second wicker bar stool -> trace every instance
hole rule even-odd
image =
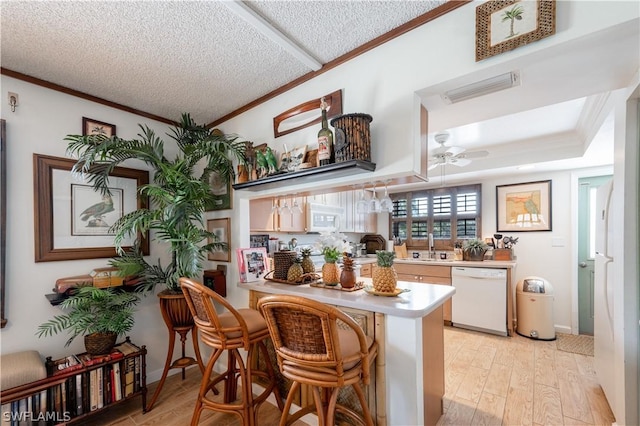
[[[203,408],[234,414],[240,417],[243,425],[252,426],[257,424],[256,415],[259,406],[273,392],[280,409],[282,404],[277,390],[274,370],[270,362],[264,341],[269,338],[269,332],[265,321],[257,310],[245,308],[237,310],[218,294],[202,284],[186,278],[180,278],[179,282],[193,316],[195,324],[198,328],[200,337],[203,342],[215,350],[207,364],[202,380],[191,423],[192,426],[197,425]],[[219,376],[212,374],[214,365],[224,351],[227,351],[228,361],[227,370]],[[266,362],[266,372],[251,368],[251,360],[256,349],[260,350]],[[261,377],[268,382],[261,394],[254,398],[252,390],[252,377]],[[211,391],[217,394],[216,385],[224,380],[225,388],[222,402],[212,400],[206,395]],[[218,314],[214,305],[214,301],[224,307],[226,312]],[[238,380],[240,378],[241,394],[239,401],[236,395]],[[247,351],[247,363],[244,362],[239,349]]]
[[[317,412],[319,426],[334,426],[336,411],[344,414],[360,424],[372,426],[373,422],[360,381],[366,385],[370,384],[370,370],[377,353],[378,346],[371,337],[366,336],[358,324],[348,315],[336,308],[319,302],[297,296],[275,295],[262,298],[257,303],[267,322],[276,353],[280,370],[285,377],[293,381],[281,418],[280,426],[288,425],[309,412]],[[289,418],[289,412],[293,400],[301,384],[310,385],[312,389],[314,403],[300,410]],[[339,389],[349,385],[353,387],[361,406],[363,415],[359,415],[356,411],[337,403]]]

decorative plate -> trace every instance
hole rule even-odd
[[[396,288],[394,292],[390,293],[386,292],[381,292],[377,291],[371,286],[365,286],[364,289],[366,293],[377,296],[391,297],[395,297],[402,293],[411,291],[410,289],[398,288]]]

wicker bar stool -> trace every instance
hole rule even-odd
[[[256,414],[260,405],[268,398],[269,394],[273,392],[280,409],[282,409],[282,401],[279,396],[276,385],[275,372],[270,362],[264,340],[270,338],[266,323],[259,311],[252,309],[235,309],[222,297],[202,284],[186,278],[180,278],[179,281],[197,327],[202,341],[215,350],[207,364],[202,380],[191,423],[192,426],[197,425],[203,409],[235,414],[242,419],[242,424],[250,426],[256,425]],[[227,351],[228,360],[226,372],[212,378],[213,366],[224,351]],[[256,349],[260,350],[266,363],[266,372],[251,368],[251,360]],[[254,397],[252,390],[252,381],[255,376],[267,382],[262,393]],[[208,398],[207,394],[212,391],[217,395],[216,385],[224,380],[224,394],[221,402]],[[214,301],[224,307],[226,312],[218,314],[214,305]],[[247,363],[244,362],[239,349],[247,351]],[[238,379],[240,379],[241,395],[237,398]]]
[[[370,381],[370,368],[377,354],[378,347],[371,337],[366,336],[358,324],[349,316],[336,308],[311,300],[297,296],[273,295],[258,300],[258,307],[265,317],[275,349],[280,370],[285,377],[293,381],[281,418],[280,426],[290,424],[304,415],[315,411],[318,416],[318,423],[322,426],[334,426],[336,410],[355,420],[359,424],[371,426],[373,422],[360,381],[367,385]],[[296,392],[302,383],[311,386],[314,402],[289,417],[289,411]],[[363,416],[351,409],[337,403],[338,393],[341,388],[350,384],[353,388],[361,404]]]

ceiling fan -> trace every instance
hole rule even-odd
[[[442,132],[436,134],[434,137],[435,141],[441,145],[433,151],[431,155],[429,170],[431,170],[439,166],[444,166],[449,164],[461,167],[471,163],[472,159],[484,157],[488,155],[488,151],[483,150],[471,151],[466,151],[465,148],[457,146],[444,146],[450,136],[448,132]]]

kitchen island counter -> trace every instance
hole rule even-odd
[[[454,287],[443,285],[425,285],[403,281],[398,281],[398,287],[410,290],[395,297],[382,297],[369,294],[362,290],[350,292],[302,285],[290,285],[269,281],[257,281],[246,283],[239,283],[239,287],[250,290],[250,305],[254,308],[258,298],[271,294],[284,294],[305,297],[349,310],[356,310],[375,317],[374,338],[380,344],[375,369],[375,389],[372,413],[378,426],[393,425],[416,425],[435,424],[443,413],[442,398],[444,394],[444,357],[443,304],[455,294]],[[359,277],[367,285],[371,285],[371,279]]]
[[[362,290],[348,292],[324,288],[312,287],[308,284],[298,285],[291,285],[262,280],[258,281],[238,284],[242,288],[272,294],[284,294],[311,298],[319,302],[407,318],[421,318],[429,314],[454,295],[455,290],[452,286],[438,285],[425,286],[417,283],[398,281],[398,288],[409,290],[394,297],[382,297],[369,294]],[[363,281],[366,286],[372,286],[372,278],[361,277],[357,279]]]

